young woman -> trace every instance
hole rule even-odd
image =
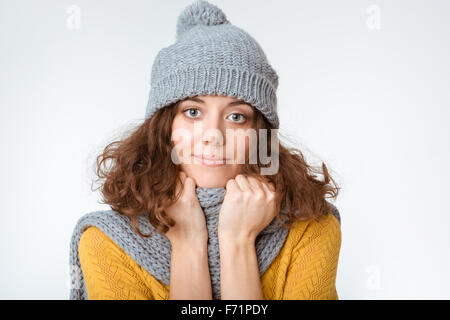
[[[70,299],[338,299],[335,283],[341,241],[340,218],[337,209],[325,200],[326,196],[337,197],[338,189],[323,163],[321,171],[308,165],[299,150],[286,148],[277,140],[278,118],[276,110],[276,93],[278,78],[257,42],[244,31],[231,24],[220,9],[205,1],[197,1],[186,8],[178,18],[176,43],[160,51],[153,65],[150,95],[145,120],[129,137],[109,144],[97,160],[97,174],[103,182],[100,187],[105,203],[110,204],[111,210],[92,212],[80,218],[72,236],[70,261],[72,283]],[[323,173],[324,181],[319,180],[314,173]]]

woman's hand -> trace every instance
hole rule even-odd
[[[246,176],[239,174],[233,179],[228,180],[226,187],[226,192],[219,215],[218,232],[219,239],[224,237],[239,241],[254,241],[259,233],[268,225],[279,212],[279,207],[276,203],[276,192],[272,183],[263,181],[255,177]]]
[[[165,208],[165,212],[177,223],[165,233],[172,245],[175,243],[194,241],[194,242],[199,241],[200,243],[207,242],[208,238],[208,235],[205,216],[201,207],[195,190],[196,184],[194,180],[186,175],[184,172],[180,172],[180,176],[182,183],[178,182],[176,189],[177,196],[182,188],[182,193],[176,203],[169,207]]]

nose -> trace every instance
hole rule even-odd
[[[202,139],[203,145],[208,146],[219,146],[223,145],[223,137],[219,137],[221,136],[217,134],[211,134],[211,130],[209,130],[209,131],[205,133]]]
[[[202,123],[203,128],[201,140],[203,145],[214,146],[221,146],[225,144],[225,140],[223,124],[219,115],[215,112],[210,112],[208,119],[205,119]]]

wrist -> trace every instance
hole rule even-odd
[[[223,232],[218,232],[219,247],[220,246],[228,246],[233,247],[240,246],[238,247],[247,246],[254,246],[256,238],[255,236],[250,233],[239,234],[235,234]]]
[[[207,244],[208,238],[206,237],[194,237],[192,238],[187,238],[179,239],[171,241],[172,250],[174,249],[187,250],[200,249],[201,252],[203,248],[207,248]]]

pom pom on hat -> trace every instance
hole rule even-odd
[[[210,26],[224,24],[229,23],[223,11],[215,5],[203,0],[198,0],[185,8],[178,18],[176,30],[176,37],[177,39],[182,36],[185,32],[189,30],[193,27],[197,25],[201,25]]]

